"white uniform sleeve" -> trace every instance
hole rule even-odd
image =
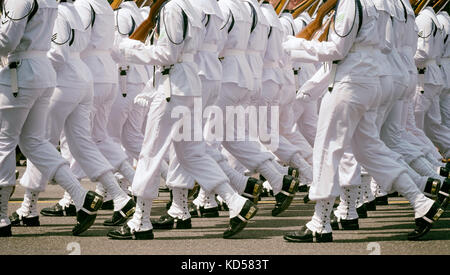
[[[121,11],[120,9],[115,12],[115,19],[116,29],[115,34],[114,45],[111,51],[111,55],[116,63],[125,63],[124,57],[121,53],[119,49],[119,45],[121,44],[124,39],[128,38],[129,34],[132,30],[133,26],[132,19],[131,15],[126,11]],[[136,28],[139,26],[135,26],[135,30]]]
[[[183,35],[184,23],[181,8],[173,5],[169,6],[170,2],[161,10],[160,33],[156,45],[145,45],[139,41],[129,39],[125,39],[120,45],[120,50],[126,61],[130,63],[141,64],[148,64],[162,66],[168,66],[176,63],[182,52],[183,46]],[[173,43],[180,43],[178,45]]]
[[[67,22],[62,18],[58,16],[55,22],[54,29],[53,33],[57,35],[52,39],[54,40],[51,44],[51,48],[47,54],[52,63],[52,64],[56,71],[60,66],[64,64],[67,59],[69,52],[69,44],[68,40],[70,39],[71,34],[71,30],[68,26]]]
[[[422,68],[427,58],[428,60],[430,55],[431,57],[433,33],[433,24],[432,19],[426,16],[420,14],[416,19],[416,23],[419,31],[418,36],[417,50],[414,58],[417,66]]]
[[[15,1],[10,0],[5,2],[5,9],[1,17],[0,34],[0,56],[7,56],[10,52],[14,51],[19,44],[22,37],[24,33],[27,23],[28,17],[22,18],[26,15],[32,10],[32,5],[31,1]],[[17,19],[24,18],[20,20],[11,20],[10,18]],[[8,11],[8,17],[4,14]]]
[[[355,10],[355,2],[352,0],[345,0],[340,2],[340,4],[337,10],[337,16],[335,22],[335,28],[331,27],[330,30],[329,41],[323,42],[313,41],[309,41],[299,38],[292,38],[282,44],[284,48],[291,51],[291,57],[293,61],[302,62],[322,62],[340,60],[344,58],[352,47],[356,37],[359,23],[359,17],[353,12],[345,12]]]

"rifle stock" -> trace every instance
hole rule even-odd
[[[147,38],[147,37],[150,32],[154,27],[156,23],[155,21],[161,7],[167,0],[157,0],[151,7],[149,15],[133,33],[129,38],[134,40],[138,40],[144,43]]]
[[[318,6],[320,1],[319,0],[317,1],[309,8],[308,13],[310,17],[313,17],[314,13],[317,9],[317,5]]]
[[[121,4],[123,1],[124,0],[114,0],[111,4],[111,8],[114,10],[118,9]]]
[[[314,34],[315,33],[322,27],[324,18],[330,11],[334,9],[337,3],[337,0],[329,0],[323,4],[318,10],[316,18],[309,24],[298,34],[295,36],[298,38],[303,38],[307,40],[311,40]]]
[[[294,19],[296,18],[313,4],[315,4],[313,3],[320,0],[305,0],[300,3],[294,8],[294,13],[293,11],[292,15]]]

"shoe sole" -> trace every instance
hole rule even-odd
[[[289,242],[306,243],[313,243],[314,241],[314,239],[313,238],[307,239],[301,239],[291,238],[287,236],[283,236],[284,240],[288,241]]]
[[[251,220],[257,213],[259,209],[256,206],[255,209],[256,209],[249,218],[248,216],[246,222],[242,221],[239,226],[237,231],[234,232],[234,234],[225,236],[223,236],[224,239],[228,239],[234,236],[235,236],[243,230],[247,225],[249,220]]]
[[[288,196],[281,205],[281,207],[279,207],[275,213],[272,210],[272,216],[277,216],[283,212],[289,207],[292,202],[293,198],[293,196]]]
[[[409,235],[407,238],[408,240],[413,241],[418,240],[429,232],[431,228],[429,225],[426,230],[421,233],[421,234],[410,237]]]
[[[53,214],[42,212],[39,213],[44,216],[55,217],[69,217],[76,216],[76,214],[70,215],[57,214]]]

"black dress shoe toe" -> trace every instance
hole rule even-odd
[[[113,200],[110,200],[103,202],[102,207],[99,209],[104,210],[114,210],[114,205]]]
[[[435,202],[432,206],[430,210],[426,213],[426,215],[420,218],[415,219],[415,229],[407,235],[408,240],[417,240],[424,236],[427,232],[428,233],[434,223],[438,221],[440,217],[444,212],[444,209],[440,208],[438,203]]]
[[[263,187],[263,183],[262,181],[252,177],[249,177],[243,194],[241,195],[251,200],[256,204],[257,204],[260,198],[260,195],[262,191]]]
[[[283,184],[282,189],[279,193],[275,195],[276,203],[274,209],[272,209],[272,216],[277,216],[284,211],[289,207],[293,199],[296,192],[298,191],[299,181],[298,179],[288,175],[285,175],[283,179]]]
[[[367,211],[367,207],[365,203],[363,204],[355,210],[357,210],[358,217],[361,218],[367,218],[368,216]]]
[[[17,212],[13,212],[11,216],[9,217],[12,226],[40,226],[39,216],[31,217],[21,217]]]
[[[359,230],[359,226],[358,219],[349,219],[351,220],[342,219],[335,217],[331,220],[331,226],[333,230]]]
[[[365,203],[367,211],[376,211],[376,200],[371,200],[373,201],[367,202]]]
[[[246,200],[246,202],[238,215],[238,216],[231,218],[227,229],[223,234],[223,238],[226,239],[230,238],[234,236],[243,230],[246,226],[248,222],[248,220],[252,219],[256,214],[258,210],[258,209],[254,203],[249,200]]]
[[[292,242],[310,243],[315,242],[319,243],[328,242],[333,242],[332,233],[317,233],[312,231],[305,226],[302,226],[299,231],[290,232],[286,233],[283,238],[287,241]]]
[[[447,178],[449,178],[450,176],[450,168],[442,167],[440,167],[439,172],[440,176]]]
[[[57,202],[54,206],[46,208],[43,208],[40,213],[44,216],[60,217],[65,216],[76,216],[76,209],[75,205],[71,204],[68,206],[62,206],[58,203]]]
[[[309,192],[309,187],[305,184],[301,185],[299,185],[298,192]]]
[[[174,229],[172,228],[181,229],[191,229],[192,227],[191,218],[184,220],[174,217],[168,214],[164,214],[166,215],[162,215],[159,219],[151,219],[151,222],[154,229]]]
[[[126,205],[120,210],[119,211],[115,211],[111,219],[105,220],[103,224],[106,226],[116,226],[121,225],[126,222],[128,218],[132,216],[134,214],[136,205],[134,201],[130,198]]]
[[[152,230],[140,231],[132,231],[127,224],[124,224],[124,225],[119,228],[118,228],[107,233],[107,236],[111,238],[111,239],[122,240],[150,240],[154,239],[154,235]]]
[[[0,227],[0,238],[3,237],[11,237],[12,235],[11,224],[8,225],[3,227]]]
[[[97,211],[100,209],[103,202],[103,197],[96,193],[92,191],[88,191],[85,198],[82,208],[77,212],[77,223],[72,230],[72,235],[77,236],[89,229],[95,221],[97,215]]]
[[[383,195],[385,196],[377,197],[376,196],[375,202],[376,200],[376,205],[388,205],[388,195]]]

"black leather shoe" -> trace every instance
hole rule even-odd
[[[114,210],[114,205],[113,200],[109,200],[107,201],[106,201],[103,203],[101,208],[99,209],[104,210]]]
[[[77,236],[86,231],[93,224],[95,220],[97,215],[97,211],[100,209],[103,202],[103,197],[96,193],[92,191],[88,191],[85,198],[82,208],[77,212],[77,223],[72,230],[72,235]]]
[[[410,232],[407,236],[408,240],[417,240],[426,234],[431,228],[433,224],[433,223],[437,222],[440,217],[444,212],[444,209],[440,208],[438,203],[435,202],[432,206],[430,210],[426,213],[426,215],[420,218],[415,219],[415,227],[414,231]]]
[[[447,162],[445,168],[450,169],[450,162]]]
[[[243,230],[247,224],[249,220],[255,216],[258,210],[257,206],[254,203],[247,199],[238,216],[231,218],[227,229],[223,234],[223,238],[226,239],[230,238]]]
[[[449,178],[450,176],[450,168],[442,167],[440,167],[440,171],[439,172],[440,176],[447,178]]]
[[[322,233],[322,234],[314,232],[310,230],[305,226],[303,226],[297,231],[285,233],[283,238],[288,241],[291,242],[297,242],[310,243],[315,242],[319,243],[330,242],[333,242],[332,233]]]
[[[361,218],[366,218],[368,217],[367,212],[367,207],[365,203],[363,204],[359,207],[356,209],[358,214],[358,217]]]
[[[308,186],[304,184],[305,185],[299,185],[298,192],[309,192],[309,188]]]
[[[358,219],[353,219],[349,220],[337,218],[338,217],[334,217],[331,221],[331,226],[333,230],[359,230],[359,226]]]
[[[289,175],[295,178],[298,178],[300,173],[298,168],[292,167],[288,167],[288,175]]]
[[[184,220],[179,219],[173,217],[168,214],[164,214],[166,215],[162,215],[159,219],[151,219],[151,222],[154,229],[173,229],[175,225],[176,230],[177,229],[192,229],[191,218]]]
[[[388,195],[383,195],[385,196],[378,197],[377,196],[375,200],[376,204],[377,205],[388,205]]]
[[[128,225],[124,223],[124,225],[117,229],[109,231],[106,235],[112,239],[123,240],[150,240],[154,239],[154,235],[152,230],[142,231],[138,231],[132,232]]]
[[[448,179],[445,179],[438,193],[436,202],[439,204],[440,208],[444,210],[445,211],[450,201],[450,178],[446,178]]]
[[[253,201],[253,203],[257,204],[259,200],[263,187],[263,182],[255,178],[251,177],[249,177],[244,192],[242,196],[247,198]]]
[[[209,208],[205,208],[202,206],[198,206],[193,203],[190,203],[189,208],[189,212],[192,218],[202,218],[200,217],[206,218],[210,218],[219,217],[219,211],[218,207]]]
[[[59,216],[76,216],[76,210],[75,205],[71,204],[68,207],[62,206],[58,203],[57,202],[54,206],[42,209],[40,212],[43,216],[54,216],[52,217]]]
[[[436,198],[437,195],[440,188],[441,183],[440,180],[432,178],[428,178],[427,182],[425,186],[424,191],[425,196],[429,197],[430,198]]]
[[[365,203],[367,211],[376,211],[376,200],[371,200],[373,201],[367,202]]]
[[[40,216],[30,217],[31,218],[26,217],[22,217],[17,214],[17,212],[13,212],[11,216],[9,217],[12,226],[22,226],[20,225],[27,226],[40,226],[39,217]]]
[[[272,216],[276,216],[278,215],[287,209],[290,205],[294,197],[294,196],[298,189],[299,184],[299,180],[298,179],[288,175],[285,175],[283,179],[283,184],[282,189],[279,193],[275,195],[276,203],[274,209],[272,209]]]
[[[120,210],[118,211],[114,211],[112,218],[104,221],[103,225],[106,226],[116,226],[121,225],[130,217],[134,214],[136,205],[134,201],[130,198],[126,205]]]
[[[11,224],[3,227],[0,227],[0,238],[3,237],[11,237],[12,235]]]

